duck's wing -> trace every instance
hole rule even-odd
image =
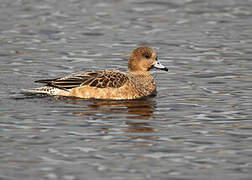
[[[49,86],[61,89],[67,90],[78,87],[83,86],[88,86],[100,88],[110,88],[108,87],[114,88],[118,88],[122,86],[129,80],[128,76],[124,73],[118,71],[112,70],[102,70],[98,71],[88,72],[82,73],[78,73],[67,76],[62,78],[50,79],[38,80],[34,82],[41,83],[45,83],[47,87],[48,86]]]

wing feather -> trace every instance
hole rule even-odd
[[[100,70],[102,71],[97,71],[82,73],[78,73],[67,76],[62,78],[50,79],[38,80],[34,82],[39,83],[44,83],[48,86],[56,87],[62,89],[68,90],[74,88],[82,86],[88,86],[100,88],[107,88],[109,87],[114,88],[118,88],[122,86],[129,80],[128,76],[124,73],[118,71],[112,70],[111,71],[107,70]]]

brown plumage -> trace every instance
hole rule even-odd
[[[109,87],[114,88],[118,88],[122,86],[128,79],[128,77],[124,74],[118,71],[112,70],[100,70],[98,71],[89,72],[81,73],[77,73],[66,77],[55,79],[37,80],[36,83],[46,83],[48,87],[49,86],[67,90],[81,86],[87,86],[99,88],[107,88]]]
[[[28,90],[24,90],[27,92],[36,93],[45,93],[50,95],[69,96],[84,98],[107,99],[134,99],[143,97],[151,95],[155,93],[156,89],[155,81],[150,74],[149,70],[154,67],[167,71],[169,70],[157,61],[157,55],[155,51],[151,48],[147,46],[143,46],[136,49],[131,53],[128,63],[128,73],[121,72],[116,70],[99,70],[90,72],[76,73],[62,78],[39,80],[34,82],[41,83],[45,83],[46,85],[42,87]]]

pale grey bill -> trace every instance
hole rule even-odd
[[[154,65],[155,68],[163,70],[168,71],[168,70],[169,69],[164,66],[158,61],[156,61]]]

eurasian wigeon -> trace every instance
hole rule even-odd
[[[149,72],[150,69],[155,68],[167,71],[169,70],[159,62],[157,58],[157,53],[150,47],[146,46],[142,46],[135,49],[131,54],[128,61],[128,73],[115,70],[100,70],[89,72],[83,72],[72,74],[68,76],[61,78],[41,80],[34,81],[40,83],[45,83],[46,85],[42,87],[26,90],[26,92],[35,93],[40,93],[59,96],[66,96],[83,98],[106,99],[116,100],[129,99],[135,99],[144,97],[149,96],[155,94],[156,90],[156,85],[155,81]]]

